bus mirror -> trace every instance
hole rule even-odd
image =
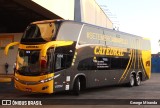
[[[51,47],[56,47],[54,48],[62,46],[72,45],[73,43],[73,41],[51,41],[53,42],[49,42],[44,45],[41,51],[41,57],[45,57],[48,49]]]
[[[47,51],[50,47],[55,46],[55,42],[53,41],[54,42],[49,42],[44,45],[41,51],[41,57],[46,57],[46,55]]]
[[[6,46],[4,52],[6,56],[8,53],[9,48],[12,46],[19,45],[19,42],[13,42],[11,43]]]

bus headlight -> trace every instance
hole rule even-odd
[[[43,83],[53,80],[53,77],[48,78],[43,80],[38,81],[41,83]]]

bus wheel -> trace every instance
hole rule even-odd
[[[133,87],[135,83],[135,79],[133,74],[130,74],[130,77],[128,85],[129,87]]]
[[[76,78],[75,82],[74,83],[73,89],[73,93],[78,96],[80,93],[81,86],[79,78]]]
[[[140,74],[138,74],[135,79],[135,86],[140,86],[141,82]]]

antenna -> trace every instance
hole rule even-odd
[[[116,15],[114,14],[112,14],[112,13],[106,5],[101,5],[99,4],[100,7],[108,17],[112,22],[113,24],[113,29],[119,31],[119,28],[120,24]]]

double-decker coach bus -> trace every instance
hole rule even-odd
[[[20,42],[14,42],[7,45],[5,49],[5,53],[7,54],[10,46],[18,45],[18,51],[17,55],[15,76],[14,80],[16,88],[23,91],[35,92],[42,93],[52,93],[61,91],[65,91],[72,90],[75,94],[79,94],[80,90],[87,88],[103,86],[110,85],[123,84],[127,84],[132,87],[133,85],[139,86],[141,82],[150,78],[151,74],[151,57],[150,40],[137,36],[118,31],[113,30],[89,24],[71,21],[65,20],[48,20],[44,21],[40,21],[31,23],[26,29],[22,37]]]

